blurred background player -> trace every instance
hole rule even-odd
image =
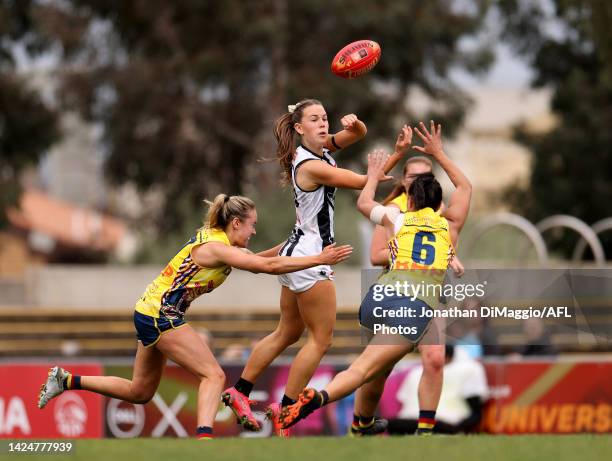
[[[357,205],[361,213],[376,223],[384,226],[393,245],[389,260],[389,270],[379,277],[378,284],[371,287],[360,307],[360,324],[374,334],[377,322],[388,328],[405,329],[398,335],[374,335],[368,346],[346,371],[340,372],[322,392],[307,388],[300,394],[298,402],[282,410],[281,419],[284,427],[289,427],[318,408],[346,396],[368,381],[386,373],[409,351],[423,339],[431,321],[431,317],[423,314],[436,306],[439,301],[434,294],[412,299],[398,293],[384,298],[384,307],[389,309],[411,307],[417,311],[417,317],[376,317],[373,310],[381,303],[374,298],[376,288],[403,280],[437,286],[442,285],[455,243],[467,217],[471,196],[471,184],[467,178],[443,151],[441,137],[441,125],[435,126],[432,120],[429,132],[423,123],[415,130],[424,143],[424,147],[413,147],[418,150],[434,157],[446,172],[456,188],[452,195],[444,218],[437,213],[442,201],[442,189],[432,173],[424,173],[415,178],[409,188],[409,212],[402,214],[397,210],[390,210],[373,200],[379,181],[386,179],[383,167],[387,158],[380,150],[369,156],[368,181],[360,195]],[[418,431],[422,433],[431,433],[435,415],[425,415],[420,419]]]
[[[367,131],[365,124],[352,113],[341,119],[344,130],[330,136],[327,114],[321,102],[314,99],[306,99],[288,107],[289,111],[277,120],[274,133],[278,143],[277,156],[282,168],[284,182],[292,185],[295,200],[296,224],[285,244],[280,249],[279,254],[286,256],[304,256],[318,253],[321,248],[334,242],[334,212],[336,188],[362,189],[366,183],[367,177],[336,166],[336,162],[330,153],[353,144],[364,137]],[[322,265],[287,276],[281,276],[280,319],[277,329],[259,342],[253,351],[238,382],[223,393],[224,401],[251,426],[255,426],[255,420],[248,405],[248,397],[258,377],[287,347],[299,340],[304,330],[309,331],[307,340],[292,362],[284,395],[280,403],[274,403],[267,409],[277,435],[286,436],[278,421],[281,408],[295,402],[300,392],[309,381],[331,343],[336,319],[336,294],[331,267]],[[404,155],[406,148],[410,145],[405,126],[397,139],[394,153],[385,166],[385,171],[389,171]]]
[[[135,307],[134,320],[138,341],[132,380],[111,376],[75,376],[57,366],[51,369],[46,383],[41,387],[38,405],[41,409],[52,399],[66,390],[86,390],[133,403],[146,403],[153,397],[158,387],[167,358],[181,366],[199,379],[197,422],[197,434],[199,438],[210,438],[221,392],[225,383],[225,375],[202,336],[185,321],[184,316],[191,302],[199,296],[212,291],[223,283],[234,267],[256,273],[279,274],[325,264],[335,264],[348,258],[353,249],[349,246],[328,246],[316,255],[303,257],[272,256],[276,251],[269,250],[258,255],[243,251],[248,245],[250,237],[256,233],[257,214],[253,201],[245,197],[219,194],[210,205],[205,223],[170,262],[162,272],[147,288]]]
[[[488,386],[484,367],[481,363],[467,355],[461,358],[455,356],[455,348],[451,345],[445,345],[445,355],[444,378],[440,401],[437,409],[435,426],[432,432],[450,434],[472,432],[479,424],[482,418],[483,407],[488,397]],[[420,388],[421,376],[424,371],[424,366],[418,366],[410,370],[396,394],[396,399],[403,405],[396,419],[389,420],[388,432],[392,435],[414,434],[418,427],[419,409],[418,395]]]

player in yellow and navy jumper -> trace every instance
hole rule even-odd
[[[43,408],[50,400],[65,390],[82,389],[134,403],[146,403],[154,396],[168,358],[196,376],[200,380],[197,409],[197,434],[199,438],[212,438],[212,427],[225,381],[224,373],[210,350],[195,330],[185,322],[185,313],[194,299],[219,287],[225,280],[233,268],[273,274],[280,274],[324,264],[335,264],[347,258],[353,250],[348,246],[328,246],[316,255],[299,258],[276,256],[279,246],[256,255],[246,251],[251,236],[255,234],[257,215],[254,203],[246,197],[219,194],[210,205],[205,224],[181,249],[160,274],[147,288],[135,305],[134,320],[138,341],[132,380],[110,376],[75,376],[59,367],[52,368],[39,396],[39,407]],[[254,417],[251,423],[258,429]]]
[[[284,409],[280,418],[284,427],[289,427],[318,408],[348,395],[365,383],[389,371],[404,355],[415,347],[427,331],[431,318],[421,314],[436,308],[439,301],[434,291],[413,297],[391,293],[384,296],[384,307],[375,295],[396,282],[406,281],[416,285],[423,283],[432,287],[441,286],[460,231],[467,217],[471,196],[471,185],[468,179],[446,155],[442,148],[440,125],[435,126],[432,120],[429,132],[423,123],[415,130],[424,142],[424,147],[413,148],[432,156],[446,172],[456,188],[443,218],[436,211],[442,203],[442,192],[439,184],[431,173],[417,176],[409,187],[409,211],[403,214],[396,209],[388,209],[373,200],[379,180],[386,178],[383,167],[388,156],[379,151],[369,155],[368,181],[360,195],[357,205],[361,213],[386,229],[390,248],[389,271],[382,274],[363,300],[360,309],[360,322],[363,327],[372,331],[376,322],[387,328],[399,331],[390,341],[390,336],[373,335],[371,342],[348,369],[338,374],[324,390],[305,389],[299,396],[298,402]],[[417,317],[377,317],[374,311],[382,307],[386,309],[413,308]],[[430,431],[433,419],[424,417],[420,429]]]
[[[443,370],[445,363],[445,344],[439,344],[421,343],[418,347],[423,367],[423,371],[419,385],[418,399],[420,408],[424,418],[430,421],[434,419],[442,389]],[[387,420],[373,417],[383,392],[387,376],[383,375],[378,378],[367,383],[358,389],[355,398],[353,423],[350,430],[350,434],[355,436],[366,435],[374,435],[385,431],[387,426]],[[408,209],[408,200],[407,191],[415,177],[421,174],[433,172],[433,164],[429,157],[418,155],[409,158],[404,164],[401,178],[383,202],[387,207],[396,208],[402,213],[406,213]],[[384,226],[376,225],[373,234],[370,249],[370,256],[371,264],[375,266],[383,266],[384,270],[388,270],[390,251]],[[456,256],[450,261],[450,266],[457,275],[463,273],[463,266]],[[437,213],[444,215],[444,202]]]

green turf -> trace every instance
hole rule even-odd
[[[205,441],[190,439],[77,440],[75,452],[69,456],[45,456],[46,459],[60,460],[115,461],[123,460],[170,461],[176,459],[250,461],[267,460],[349,461],[364,460],[457,460],[526,461],[561,460],[582,461],[612,459],[612,437],[608,435],[526,436],[489,436],[384,437],[358,439],[323,437],[307,437],[284,440],[275,438],[261,439],[228,438]]]

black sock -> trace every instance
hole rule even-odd
[[[353,414],[353,426],[359,426],[360,418],[357,414]]]
[[[196,435],[200,438],[212,438],[213,436],[213,431],[212,427],[206,426],[198,426],[196,431]]]
[[[329,400],[329,396],[327,392],[328,391],[322,390],[320,393],[323,399],[322,402],[321,407],[325,406],[328,402]]]
[[[295,404],[297,401],[289,397],[285,394],[284,394],[281,401],[281,407],[283,407]]]
[[[374,421],[375,417],[374,416],[366,417],[361,416],[359,420],[360,425],[363,426],[367,426],[371,425]]]
[[[241,377],[239,379],[234,386],[235,389],[244,395],[248,397],[253,389],[254,385],[255,384],[251,382],[246,380]]]

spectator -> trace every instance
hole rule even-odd
[[[440,433],[451,434],[472,432],[478,425],[482,417],[482,410],[488,396],[488,387],[484,368],[482,364],[468,356],[461,360],[454,359],[454,346],[446,345],[446,364],[444,368],[444,378],[441,396],[436,416],[436,424],[434,428],[434,433]],[[397,418],[389,421],[388,432],[393,435],[412,434],[416,431],[419,411],[417,393],[419,381],[423,367],[419,365],[408,374],[397,393],[397,399],[403,404]]]
[[[515,353],[521,356],[529,356],[556,355],[557,351],[553,345],[549,334],[546,330],[544,322],[541,318],[531,317],[523,321],[523,333],[525,338],[523,344],[517,347]]]
[[[480,359],[483,355],[482,337],[484,325],[484,319],[479,316],[475,318],[469,317],[456,319],[450,323],[447,329],[449,341],[455,345],[457,354],[462,356],[466,354],[473,359]],[[463,310],[468,311],[473,310],[478,312],[482,303],[480,299],[473,297],[465,300],[460,307]]]

